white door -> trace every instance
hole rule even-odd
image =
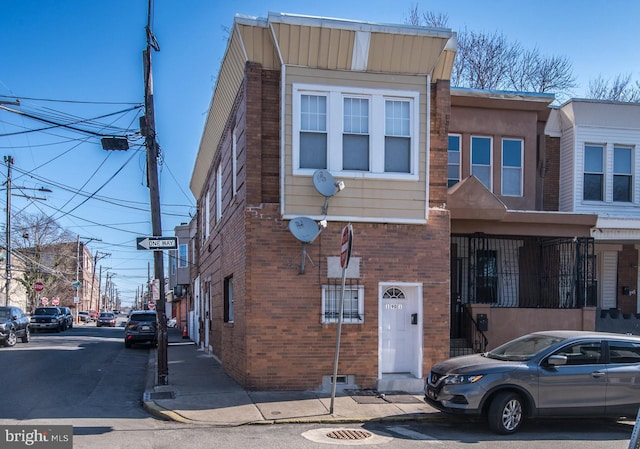
[[[384,285],[380,290],[380,368],[381,374],[401,373],[410,373],[417,377],[421,377],[422,349],[421,338],[422,334],[421,330],[422,324],[419,290],[415,285]]]

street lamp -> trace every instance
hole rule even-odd
[[[4,161],[7,165],[6,198],[6,243],[5,272],[6,276],[5,283],[5,306],[9,306],[10,284],[12,275],[11,272],[11,196],[19,196],[31,199],[46,200],[46,198],[38,197],[34,197],[26,195],[12,193],[11,172],[11,167],[14,162],[13,156],[4,156]],[[51,192],[51,190],[43,187],[35,189],[24,187],[19,187],[19,189],[25,189],[34,190],[42,192]]]

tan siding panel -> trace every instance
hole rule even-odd
[[[405,36],[392,35],[384,33],[372,33],[368,64],[368,71],[422,74],[427,74],[437,64],[447,40],[431,37],[405,35]]]
[[[312,27],[300,25],[282,24],[275,23],[273,26],[281,53],[285,64],[301,66],[346,70],[350,69],[353,49],[354,31],[322,27]]]
[[[285,103],[286,112],[284,177],[285,175],[284,210],[285,215],[320,216],[324,199],[313,187],[311,177],[292,175],[292,87],[293,83],[362,87],[376,89],[394,89],[420,92],[420,147],[418,167],[419,179],[415,181],[386,180],[343,177],[335,173],[336,178],[345,182],[347,187],[329,200],[329,215],[334,216],[370,218],[377,217],[387,220],[423,220],[427,202],[425,190],[426,180],[426,132],[427,128],[426,103],[427,78],[423,76],[393,75],[322,70],[299,67],[287,67],[286,72]]]

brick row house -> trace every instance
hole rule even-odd
[[[626,316],[637,311],[638,252],[633,239],[640,229],[634,216],[640,184],[634,157],[638,136],[636,116],[624,108],[574,100],[559,107],[552,106],[554,95],[451,88],[449,80],[455,55],[455,35],[451,30],[401,25],[397,26],[271,13],[266,19],[236,16],[216,85],[190,184],[198,205],[198,216],[180,231],[180,244],[187,248],[189,283],[182,284],[183,301],[177,311],[192,340],[219,359],[227,373],[248,389],[328,390],[331,386],[342,274],[345,280],[343,322],[337,383],[339,388],[420,391],[430,366],[451,355],[490,348],[523,333],[552,328],[579,329],[620,328],[598,311],[621,308]],[[353,246],[348,268],[343,272],[340,259],[342,229],[352,224]],[[596,162],[594,146],[601,148],[601,167]]]
[[[236,17],[220,71],[192,177],[191,189],[198,202],[197,246],[199,253],[198,291],[196,297],[200,344],[219,358],[226,372],[248,389],[327,389],[332,379],[342,270],[339,261],[342,227],[351,222],[353,229],[353,250],[345,278],[345,307],[337,385],[421,390],[426,369],[449,354],[449,213],[446,209],[447,125],[450,116],[449,79],[455,51],[447,46],[454,34],[449,30],[407,26],[393,26],[271,13],[267,19]],[[325,196],[313,180],[315,174],[331,174],[330,183],[342,181],[345,190]],[[311,241],[301,241],[292,230],[300,222],[318,226]],[[316,224],[326,220],[326,230]]]

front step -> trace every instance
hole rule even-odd
[[[412,394],[424,394],[424,380],[417,378],[411,374],[407,373],[400,373],[398,374],[383,374],[382,379],[378,379],[376,390],[383,393],[392,392],[404,392]]]

